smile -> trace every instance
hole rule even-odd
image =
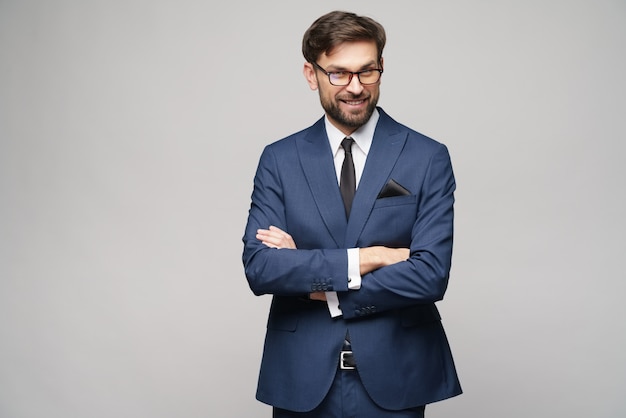
[[[366,101],[364,100],[344,100],[344,103],[355,106],[363,104]]]

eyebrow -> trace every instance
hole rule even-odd
[[[344,72],[342,71],[350,72],[350,70],[349,70],[345,67],[337,66],[332,64],[327,67],[326,66],[326,71],[331,72]],[[368,69],[373,69],[372,66],[377,66],[377,61],[373,60],[368,63],[361,66],[360,71]]]

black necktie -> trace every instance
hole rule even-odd
[[[351,148],[354,141],[352,138],[348,137],[343,139],[341,145],[345,152],[344,160],[341,171],[340,185],[340,189],[344,204],[347,219],[349,216],[356,188],[356,182],[354,164],[352,156]]]

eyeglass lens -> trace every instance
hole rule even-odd
[[[334,85],[341,86],[347,85],[351,82],[353,75],[357,75],[359,80],[363,84],[372,84],[376,83],[379,79],[381,74],[379,70],[369,70],[361,72],[355,74],[350,72],[332,72],[328,73],[330,82]]]

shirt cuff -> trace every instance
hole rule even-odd
[[[347,249],[348,257],[348,289],[353,290],[359,290],[361,287],[361,283],[362,279],[360,273],[360,265],[359,248],[351,248]]]
[[[336,317],[342,316],[342,312],[339,306],[339,302],[338,298],[337,293],[333,291],[334,292],[325,292],[327,304],[331,317],[335,318]]]
[[[348,259],[348,288],[351,290],[358,290],[361,286],[360,264],[359,249],[357,248],[347,249]],[[342,310],[340,309],[339,300],[336,292],[325,292],[327,304],[331,317],[335,318],[336,317],[342,316]]]

